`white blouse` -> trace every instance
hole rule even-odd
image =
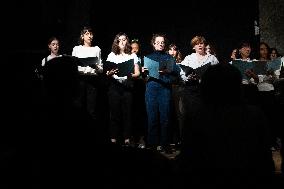
[[[138,56],[134,53],[130,54],[119,54],[117,55],[112,52],[108,55],[106,62],[107,61],[109,61],[117,64],[127,61],[131,59],[134,59],[134,64],[138,64],[139,58],[138,60]],[[114,78],[120,82],[122,82],[127,79],[127,76],[121,77],[120,77],[115,74],[114,73],[113,78]]]
[[[80,45],[78,46],[76,46],[73,48],[72,55],[73,56],[80,58],[97,57],[98,57],[101,62],[101,49],[97,46],[91,47],[87,47]]]
[[[182,62],[179,64],[184,65],[190,67],[194,69],[195,69],[202,66],[210,63],[211,65],[218,64],[219,62],[218,60],[214,55],[210,54],[206,54],[202,60],[200,61],[198,60],[197,53],[193,53],[191,54],[186,56]],[[185,75],[185,73],[181,68],[180,75],[183,81],[187,81],[188,79]]]
[[[97,66],[98,68],[97,72],[102,72],[103,70],[102,62],[101,57],[101,49],[97,46],[92,47],[88,47],[81,45],[77,46],[76,46],[73,48],[72,55],[73,56],[80,58],[97,57],[99,61]],[[84,69],[85,71],[83,72],[87,72],[86,71],[85,67],[78,66],[78,70]],[[90,68],[91,72],[95,72],[95,70],[91,69]]]

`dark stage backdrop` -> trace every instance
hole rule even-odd
[[[222,2],[215,0],[207,1],[194,0],[186,2],[175,1],[170,4],[155,2],[138,1],[134,3],[130,3],[126,4],[126,2],[114,3],[106,1],[99,4],[97,1],[89,0],[80,1],[76,0],[61,1],[55,0],[39,0],[35,1],[28,1],[8,2],[7,6],[15,16],[4,20],[7,27],[6,33],[11,37],[5,38],[7,44],[6,48],[10,53],[19,52],[26,52],[38,55],[40,58],[39,62],[48,53],[46,44],[49,37],[54,35],[59,37],[62,43],[61,47],[62,53],[71,54],[72,49],[77,43],[80,30],[84,25],[89,25],[93,27],[95,32],[94,42],[102,49],[102,55],[104,59],[110,51],[112,42],[115,35],[119,32],[124,32],[128,34],[131,39],[138,38],[142,45],[142,55],[151,51],[150,40],[153,33],[158,32],[166,33],[170,40],[178,45],[184,55],[191,53],[190,40],[196,35],[204,35],[206,39],[214,45],[217,50],[218,58],[225,61],[229,56],[232,50],[243,38],[251,41],[254,45],[257,39],[254,34],[254,21],[258,19],[258,0],[239,0],[234,3],[230,2]]]

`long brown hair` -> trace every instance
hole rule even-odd
[[[131,54],[131,47],[128,36],[125,33],[121,32],[116,35],[112,45],[112,52],[117,55],[120,54],[119,39],[120,36],[125,36],[127,41],[126,44],[124,51],[127,54]]]
[[[173,43],[169,45],[168,48],[167,53],[170,49],[174,48],[173,49],[177,51],[177,53],[175,57],[174,57],[176,61],[176,63],[178,63],[182,62],[182,60],[183,58],[181,53],[179,49],[176,44]]]

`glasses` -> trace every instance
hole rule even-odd
[[[163,45],[166,43],[164,41],[160,42],[158,41],[154,43],[157,45],[161,45],[159,44]]]

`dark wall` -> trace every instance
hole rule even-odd
[[[95,44],[101,47],[104,58],[111,51],[111,44],[115,35],[119,32],[126,32],[130,38],[137,38],[141,41],[143,53],[147,53],[151,50],[150,41],[152,34],[156,32],[162,32],[167,34],[170,40],[176,42],[185,56],[191,52],[190,41],[195,35],[203,35],[216,46],[218,55],[220,59],[228,57],[231,51],[241,39],[248,39],[254,42],[254,34],[253,21],[258,18],[258,0],[254,0],[248,1],[240,0],[233,6],[231,2],[226,3],[217,1],[197,1],[182,2],[176,1],[172,4],[158,3],[148,3],[137,1],[132,8],[127,8],[128,5],[120,2],[116,3],[103,2],[99,6],[96,1],[88,0],[81,1],[73,0],[64,1],[50,0],[38,0],[40,1],[17,2],[17,6],[13,6],[14,2],[8,3],[8,7],[13,7],[13,13],[15,13],[15,17],[9,19],[6,23],[8,27],[7,33],[13,34],[12,43],[8,43],[8,49],[14,50],[38,52],[41,56],[45,56],[47,52],[47,41],[50,36],[56,35],[61,39],[62,43],[61,49],[63,53],[70,54],[74,45],[76,45],[80,30],[85,25],[91,25],[95,31]]]
[[[130,9],[126,12],[118,13],[119,7],[104,12],[104,14],[97,14],[93,12],[91,20],[97,25],[98,35],[98,41],[103,50],[103,53],[108,54],[110,51],[110,47],[115,34],[121,31],[125,32],[132,38],[138,38],[142,43],[142,49],[145,54],[151,50],[150,41],[153,32],[162,32],[167,34],[170,40],[176,42],[185,56],[191,52],[190,41],[195,35],[203,35],[216,46],[220,59],[224,59],[230,55],[232,49],[243,39],[247,39],[255,43],[253,20],[258,19],[258,0],[247,1],[241,0],[233,6],[231,2],[226,3],[217,1],[195,1],[181,2],[175,1],[175,3],[158,5],[158,3],[154,4],[142,4]],[[101,15],[113,15],[113,19],[103,19]]]
[[[271,47],[276,47],[278,50],[280,54],[284,55],[284,42],[283,44],[284,38],[284,1],[282,0],[273,0],[267,1],[263,0],[259,0],[260,18],[260,40],[266,42]]]

